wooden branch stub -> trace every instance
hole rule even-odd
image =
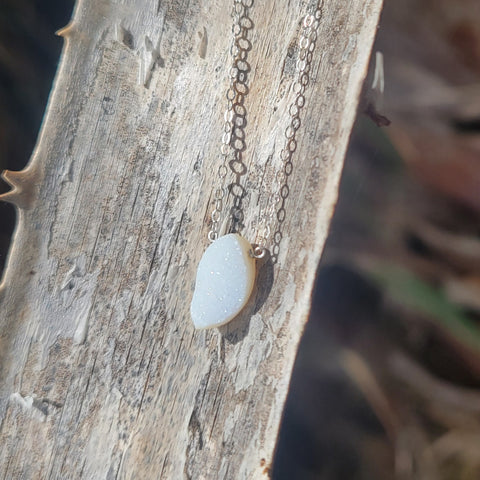
[[[37,176],[35,172],[31,169],[25,169],[25,170],[18,172],[6,170],[2,172],[1,177],[6,183],[12,187],[11,190],[0,195],[0,201],[6,201],[15,205],[19,208],[26,209],[30,208],[36,194]]]
[[[260,263],[257,289],[241,317],[220,330],[195,332],[188,315],[197,264],[205,248],[212,191],[216,184],[230,54],[231,32],[230,1],[201,2],[142,0],[107,1],[79,0],[72,23],[58,33],[68,38],[38,143],[26,173],[5,175],[14,188],[9,198],[19,207],[18,225],[0,291],[1,310],[0,363],[0,476],[7,478],[137,478],[194,479],[267,478],[295,355],[309,311],[313,282],[336,199],[338,182],[379,16],[381,0],[325,0],[298,136],[277,264]],[[268,195],[285,136],[300,21],[315,2],[256,2],[251,9],[252,29],[246,117],[244,236],[253,237],[259,207]]]

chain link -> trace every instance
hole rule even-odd
[[[292,156],[297,147],[296,134],[301,124],[300,113],[305,104],[305,90],[310,81],[309,74],[317,37],[317,32],[321,15],[321,11],[319,7],[313,14],[307,14],[302,21],[301,34],[298,44],[298,54],[296,67],[297,71],[297,77],[291,88],[295,95],[288,109],[290,121],[285,130],[285,143],[280,155],[282,165],[277,171],[274,177],[272,189],[273,193],[269,197],[265,207],[260,211],[258,224],[257,243],[257,250],[264,252],[272,235],[273,225],[282,223],[285,218],[285,201],[289,194],[288,179],[293,170]],[[274,234],[273,241],[278,248],[282,235],[278,228]]]
[[[245,108],[242,102],[248,89],[246,83],[247,72],[249,67],[246,61],[247,53],[251,46],[248,36],[248,31],[254,26],[247,14],[249,9],[253,4],[253,0],[234,0],[231,16],[233,21],[232,29],[233,41],[230,50],[233,60],[229,73],[229,86],[226,93],[226,109],[224,115],[224,123],[222,139],[220,150],[222,161],[217,173],[220,181],[220,187],[216,189],[214,196],[214,205],[211,215],[211,228],[208,234],[208,238],[210,242],[216,241],[220,233],[220,225],[225,213],[225,199],[227,195],[225,184],[230,165],[237,159],[234,145],[244,141],[242,135],[245,124]]]
[[[215,190],[213,208],[211,215],[211,228],[207,236],[210,242],[216,241],[220,233],[220,224],[225,214],[225,199],[227,195],[226,180],[229,168],[236,174],[235,167],[238,156],[239,145],[244,147],[245,108],[243,104],[248,90],[246,82],[249,66],[246,60],[251,44],[247,35],[253,25],[248,15],[248,10],[253,4],[253,0],[234,0],[231,16],[233,20],[232,30],[233,40],[230,50],[233,60],[229,73],[229,86],[226,93],[226,107],[220,152],[223,160],[217,171],[221,186]],[[290,121],[285,131],[285,144],[280,154],[282,165],[274,176],[272,191],[259,215],[256,244],[253,253],[254,257],[261,258],[265,255],[266,248],[272,233],[274,224],[282,223],[285,218],[285,201],[289,193],[287,181],[293,170],[292,156],[297,147],[296,134],[301,124],[300,113],[305,104],[305,91],[310,81],[309,73],[316,42],[321,10],[319,6],[313,14],[308,14],[302,19],[301,34],[298,44],[297,68],[297,77],[292,86],[294,97],[288,109]],[[281,232],[277,229],[273,236],[275,244],[279,243],[282,237]]]

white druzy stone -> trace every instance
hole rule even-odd
[[[255,261],[251,253],[252,247],[245,239],[238,234],[229,234],[220,237],[209,246],[203,255],[198,266],[195,288],[191,305],[191,318],[196,328],[201,329],[217,327],[226,323],[235,317],[246,304],[253,288],[255,276]]]

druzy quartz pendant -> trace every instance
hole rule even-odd
[[[218,327],[230,321],[240,312],[247,302],[252,291],[255,277],[255,259],[252,252],[252,248],[248,241],[238,234],[227,234],[217,239],[207,248],[200,261],[198,267],[195,288],[191,304],[191,317],[196,329],[202,329]]]

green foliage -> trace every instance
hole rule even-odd
[[[398,266],[385,264],[375,267],[370,273],[373,279],[383,288],[385,292],[392,300],[413,311],[430,318],[442,327],[458,341],[480,352],[480,330],[474,320],[470,317],[460,308],[449,301],[445,296],[442,290],[431,285],[412,272]]]

